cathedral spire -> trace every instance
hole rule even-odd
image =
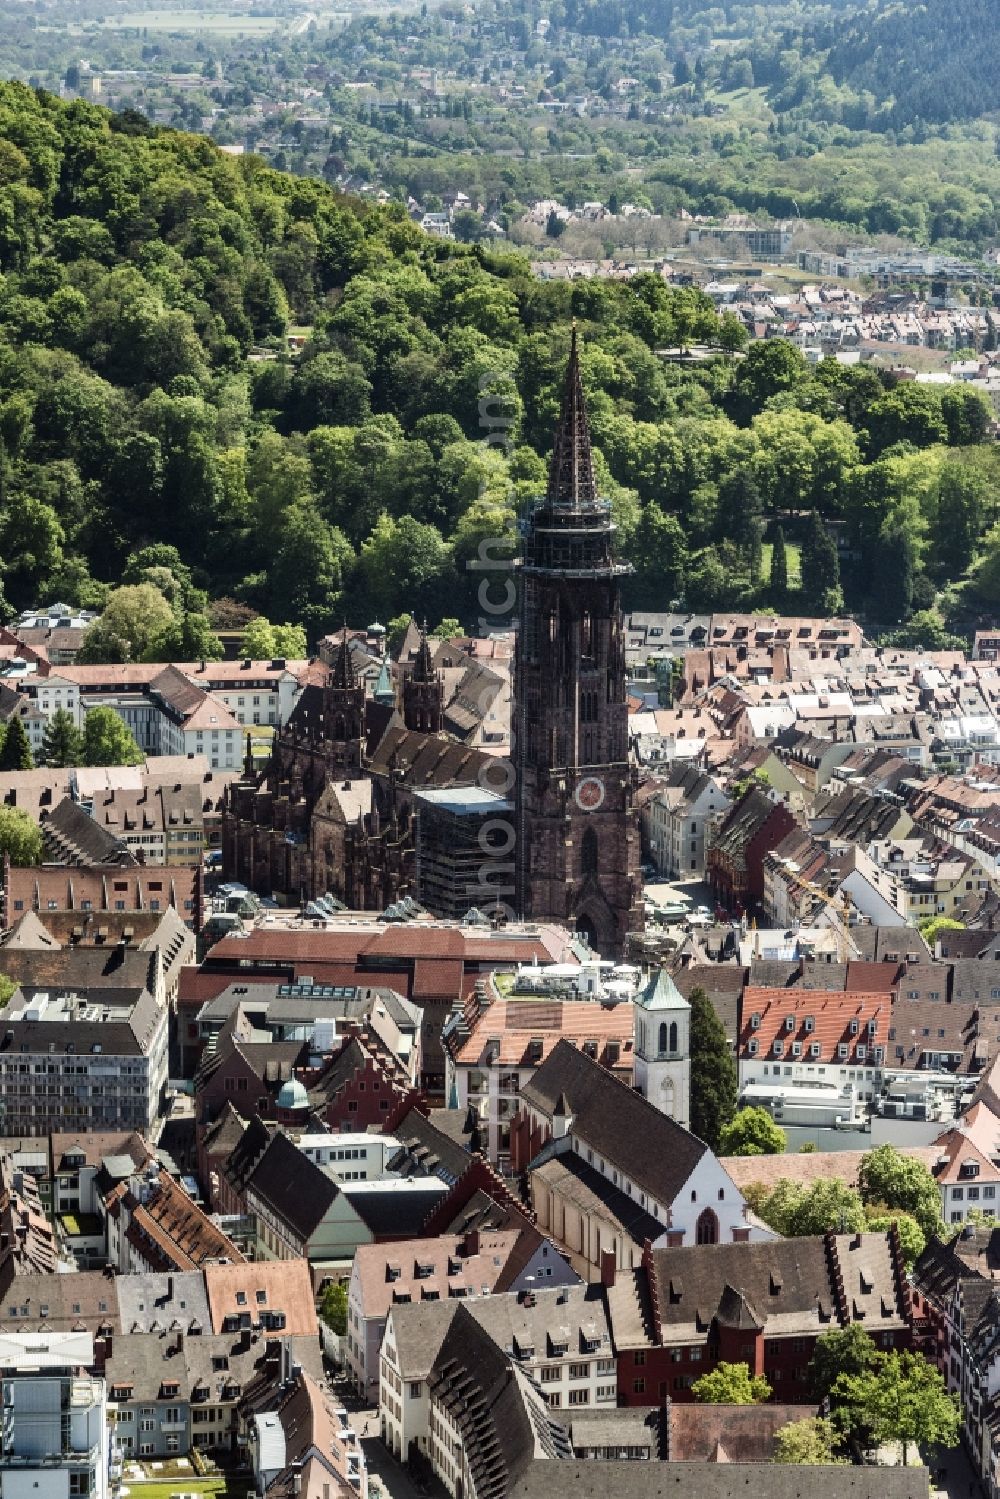
[[[434,670],[431,652],[428,641],[426,618],[420,627],[420,639],[411,674],[412,680],[416,682],[429,683],[434,680]]]
[[[356,676],[353,661],[348,642],[348,629],[345,621],[340,645],[334,665],[332,683],[333,687],[352,689],[356,686]]]
[[[597,499],[592,460],[589,427],[579,365],[576,325],[574,321],[560,418],[555,437],[549,474],[547,500],[552,508],[576,510],[593,507]]]

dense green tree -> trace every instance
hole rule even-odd
[[[940,1190],[934,1178],[923,1163],[903,1154],[892,1145],[887,1144],[867,1153],[862,1160],[858,1177],[859,1189],[864,1203],[888,1209],[896,1208],[911,1215],[919,1224],[925,1234],[930,1237],[938,1230],[941,1220]]]
[[[802,592],[810,607],[822,614],[835,614],[842,604],[839,563],[836,546],[826,526],[815,509],[811,515],[801,549],[800,566]]]
[[[124,721],[111,707],[94,707],[88,711],[84,720],[82,749],[83,763],[89,766],[112,766],[142,764],[144,755]]]
[[[753,1191],[749,1194],[755,1210],[776,1232],[785,1237],[813,1236],[831,1229],[841,1232],[862,1231],[866,1228],[866,1214],[859,1194],[838,1178],[819,1178],[807,1186],[781,1178],[771,1190]]]
[[[32,818],[22,809],[0,804],[0,862],[8,857],[14,866],[32,866],[41,863],[43,852],[43,840],[40,830]]]
[[[5,772],[27,770],[32,768],[34,762],[28,738],[20,712],[15,712],[7,722],[0,752],[0,770]]]
[[[956,577],[966,569],[971,561],[984,526],[986,505],[992,499],[988,477],[970,467],[949,462],[942,469],[939,483],[937,516],[932,528],[932,555],[935,566],[945,577]]]
[[[80,663],[124,662],[142,659],[153,637],[173,626],[174,617],[169,604],[159,590],[149,582],[118,588],[111,593],[100,618],[86,632],[78,657]]]
[[[346,1285],[342,1282],[334,1281],[329,1284],[323,1294],[320,1305],[320,1316],[336,1335],[345,1336],[347,1329],[348,1307],[348,1297]]]
[[[887,623],[902,624],[909,618],[912,610],[915,570],[915,549],[911,531],[901,524],[887,527],[875,543],[876,561],[875,574],[882,580],[880,587],[873,597],[872,602],[876,615]]]
[[[893,1352],[879,1357],[874,1366],[856,1374],[840,1374],[831,1391],[835,1423],[846,1436],[882,1443],[897,1442],[901,1444],[903,1466],[907,1463],[909,1446],[920,1441],[929,1449],[953,1447],[959,1441],[960,1409],[957,1397],[947,1393],[943,1378],[931,1362],[919,1354]]]
[[[779,339],[768,339],[750,345],[734,382],[732,396],[732,408],[737,419],[746,422],[754,415],[763,410],[768,400],[781,393],[792,392],[806,381],[806,365],[802,354],[791,344]]]
[[[307,656],[307,640],[305,631],[302,626],[289,624],[275,625],[261,615],[248,623],[240,643],[240,655],[254,660],[279,659],[301,660]]]
[[[783,1154],[787,1147],[787,1137],[765,1108],[749,1107],[738,1111],[732,1121],[720,1131],[719,1153],[724,1156],[750,1156]]]
[[[867,1226],[870,1231],[885,1233],[893,1229],[898,1234],[903,1261],[909,1271],[926,1248],[927,1237],[917,1220],[909,1214],[895,1209],[885,1212],[881,1212],[868,1208],[867,1213]]]
[[[704,990],[697,986],[690,994],[691,1126],[692,1132],[718,1153],[723,1130],[731,1121],[735,1112],[737,1096],[737,1077],[735,1064],[729,1048],[724,1028]]]
[[[821,1417],[807,1417],[780,1428],[776,1435],[773,1461],[782,1464],[815,1465],[826,1466],[847,1461],[836,1454],[838,1435],[832,1421]]]
[[[770,1399],[772,1393],[770,1385],[764,1376],[752,1375],[747,1363],[729,1363],[722,1361],[712,1370],[699,1378],[692,1386],[692,1393],[695,1399],[703,1403],[719,1404],[750,1405],[763,1403]]]
[[[82,763],[82,736],[76,725],[72,715],[67,709],[60,708],[53,713],[48,722],[43,738],[41,753],[41,764],[53,767],[76,766]]]
[[[818,1402],[828,1398],[841,1375],[856,1376],[875,1368],[878,1360],[879,1351],[870,1335],[859,1322],[854,1322],[842,1329],[832,1329],[820,1335],[815,1344],[808,1371],[810,1391]]]

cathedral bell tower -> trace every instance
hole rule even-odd
[[[355,670],[349,646],[346,624],[341,643],[324,689],[323,708],[323,736],[328,747],[329,767],[333,774],[350,778],[360,775],[363,765],[365,730],[365,689]]]
[[[611,505],[597,496],[574,326],[561,413],[553,448],[547,493],[524,521],[520,579],[520,623],[516,643],[513,742],[517,814],[515,857],[516,905],[525,919],[554,919],[577,927],[603,956],[621,955],[630,933],[641,930],[638,820],[634,802],[634,776],[628,756],[624,639],[619,580],[628,567],[614,560]]]
[[[404,677],[402,688],[403,719],[407,729],[429,734],[437,734],[442,731],[444,703],[444,687],[441,675],[434,667],[427,637],[425,623],[420,632],[419,646],[411,667]]]

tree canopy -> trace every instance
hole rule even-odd
[[[18,866],[32,866],[41,862],[43,850],[43,840],[37,824],[23,809],[2,805],[0,809],[0,860],[8,856],[12,864]]]
[[[752,1375],[748,1364],[720,1362],[717,1366],[694,1382],[692,1392],[696,1400],[704,1403],[750,1405],[766,1402],[771,1396],[771,1387],[765,1377]]]
[[[114,709],[107,707],[94,707],[87,712],[84,722],[82,741],[83,763],[89,766],[111,766],[141,764],[144,758],[143,753],[124,721]]]
[[[736,1067],[726,1039],[725,1030],[704,990],[697,986],[689,996],[690,1010],[691,1130],[718,1154],[724,1128],[729,1124],[735,1111],[737,1096],[737,1080]]]
[[[783,1154],[787,1147],[787,1137],[766,1109],[756,1107],[742,1108],[730,1122],[721,1129],[719,1140],[719,1151],[721,1155],[749,1156]]]
[[[397,202],[381,207],[340,195],[320,179],[284,176],[253,155],[222,155],[211,142],[9,82],[0,86],[0,134],[7,143],[0,180],[0,535],[4,609],[33,606],[44,593],[105,611],[84,642],[82,661],[213,658],[221,605],[292,625],[314,639],[348,615],[359,624],[411,614],[468,625],[479,618],[482,541],[516,546],[518,510],[543,487],[573,315],[578,321],[600,487],[613,506],[622,558],[635,569],[624,581],[626,604],[651,608],[832,607],[842,596],[882,628],[901,628],[952,581],[984,600],[1000,593],[996,504],[1000,466],[978,394],[807,361],[782,339],[752,341],[739,363],[729,357],[739,329],[700,292],[642,273],[627,281],[539,282],[519,252],[422,235]],[[655,351],[699,340],[719,352],[690,368],[666,364]],[[305,321],[302,347],[290,352],[287,336],[294,319]]]

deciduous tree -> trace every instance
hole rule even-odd
[[[31,866],[42,862],[43,842],[39,828],[30,816],[22,809],[0,804],[0,863],[7,856],[14,866]]]
[[[772,1392],[770,1385],[765,1377],[752,1375],[748,1363],[721,1363],[692,1384],[692,1393],[696,1400],[705,1403],[748,1405],[759,1404],[768,1400]]]
[[[143,753],[124,721],[111,707],[95,707],[88,711],[84,720],[83,739],[83,760],[87,766],[108,766],[141,764],[144,758]]]
[[[809,1417],[789,1424],[777,1431],[773,1462],[784,1464],[813,1465],[831,1465],[846,1462],[836,1454],[837,1432],[832,1421],[819,1417]]]
[[[729,1124],[723,1127],[720,1133],[719,1154],[724,1155],[747,1156],[783,1154],[787,1146],[787,1138],[784,1131],[776,1124],[768,1111],[764,1108],[750,1107],[740,1110]]]

